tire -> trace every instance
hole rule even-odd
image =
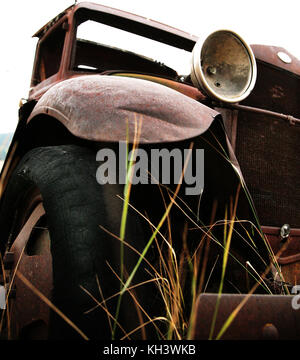
[[[119,185],[99,185],[96,181],[97,165],[95,151],[74,145],[63,145],[50,147],[36,148],[27,153],[16,168],[10,179],[2,204],[0,226],[2,223],[4,231],[11,233],[16,218],[24,218],[24,210],[20,210],[34,191],[38,190],[41,195],[50,235],[50,249],[52,258],[53,286],[51,302],[64,314],[90,339],[111,339],[112,333],[107,313],[101,306],[85,315],[86,310],[94,308],[96,304],[95,299],[101,301],[101,291],[104,299],[112,296],[120,290],[120,283],[113,271],[120,275],[120,241],[110,234],[119,235],[123,202],[116,195],[123,195],[123,187]],[[130,295],[126,294],[122,299],[119,321],[126,334],[140,325],[138,312]],[[49,339],[73,339],[82,337],[54,311],[50,312]],[[140,252],[144,247],[144,231],[134,211],[128,213],[126,232],[126,240]],[[135,295],[149,315],[156,316],[153,292],[154,285],[136,287]],[[124,259],[126,271],[130,273],[138,259],[136,253],[125,247]],[[149,279],[146,267],[144,265],[134,279],[136,283]],[[106,303],[108,310],[113,317],[116,313],[118,296]],[[125,334],[117,327],[117,336],[121,337]],[[152,337],[152,330],[149,330],[148,338]],[[135,332],[135,336],[139,338],[141,332]],[[2,243],[2,252],[6,245]],[[97,275],[101,288],[97,281]]]

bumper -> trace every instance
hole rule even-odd
[[[292,307],[292,299],[296,296],[272,295],[252,295],[222,294],[220,300],[212,339],[216,339],[225,323],[233,312],[239,309],[240,305],[244,304],[237,313],[234,319],[220,338],[223,340],[300,340],[300,309],[297,310]],[[216,307],[218,296],[217,294],[201,294],[197,301],[195,319],[192,335],[192,340],[205,340],[209,339],[214,314]]]

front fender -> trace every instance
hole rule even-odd
[[[147,80],[125,77],[101,75],[87,75],[66,80],[57,84],[50,89],[40,98],[27,122],[41,114],[47,114],[54,117],[64,125],[74,136],[93,141],[106,141],[110,142],[125,141],[133,142],[136,129],[140,127],[139,143],[152,143],[178,141],[194,137],[206,131],[218,113],[212,109],[183,94],[168,87]]]

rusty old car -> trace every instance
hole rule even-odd
[[[296,294],[300,278],[300,172],[298,148],[300,136],[300,107],[297,95],[300,84],[300,61],[284,49],[265,45],[248,45],[234,30],[220,30],[198,37],[143,17],[97,4],[83,2],[71,6],[35,33],[38,40],[28,98],[20,106],[18,123],[1,174],[0,228],[1,232],[1,284],[6,294],[6,303],[1,313],[1,333],[3,338],[16,339],[248,339],[300,339],[300,313]],[[99,183],[95,177],[101,161],[95,155],[102,149],[109,149],[117,153],[120,142],[129,150],[142,149],[148,154],[153,150],[189,149],[192,155],[199,149],[204,150],[204,186],[199,194],[187,194],[188,181],[163,183],[159,177],[154,183]],[[194,172],[200,164],[191,158],[186,161]],[[127,170],[129,158],[125,156]]]

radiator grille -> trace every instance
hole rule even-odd
[[[262,225],[281,226],[286,222],[294,227],[300,227],[300,126],[292,126],[283,120],[279,120],[268,116],[245,112],[239,112],[236,139],[236,154],[249,189],[252,196]],[[277,112],[282,107],[288,114],[299,116],[300,105],[298,98],[299,91],[295,93],[296,88],[300,89],[300,81],[293,76],[289,80],[286,73],[278,72],[279,78],[275,70],[260,66],[260,72],[261,76],[253,95],[247,102],[247,105],[258,106]],[[276,86],[282,90],[282,97],[276,99],[270,93]],[[278,82],[274,84],[274,79]]]

